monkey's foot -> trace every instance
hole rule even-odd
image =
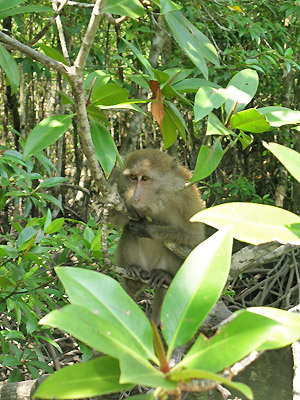
[[[128,268],[127,273],[128,277],[135,280],[147,280],[149,277],[149,273],[137,265],[133,265]]]
[[[160,269],[154,269],[150,274],[149,280],[148,283],[150,286],[156,288],[162,286],[163,284],[170,285],[171,281],[172,281],[173,277],[171,274],[164,270]]]

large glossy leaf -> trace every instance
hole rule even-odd
[[[194,182],[203,179],[210,175],[217,167],[221,161],[224,153],[221,143],[219,139],[217,139],[213,146],[209,148],[206,146],[202,145],[199,152],[195,169],[192,177],[189,181]]]
[[[262,350],[273,349],[285,346],[299,339],[300,335],[300,316],[286,311],[262,307],[245,310],[241,310],[235,313],[235,318],[226,325],[220,329],[218,333],[210,339],[206,339],[200,336],[190,350],[178,367],[183,366],[187,368],[204,368],[209,371],[216,372],[223,370],[246,356],[253,350]]]
[[[294,150],[276,143],[269,143],[263,142],[263,145],[270,151],[274,154],[290,173],[294,178],[300,182],[300,154]]]
[[[208,69],[205,60],[206,59],[216,65],[219,65],[218,55],[213,45],[206,36],[202,33],[192,24],[184,16],[180,11],[171,11],[163,15],[173,36],[178,44],[191,60],[200,70],[206,79],[208,79]],[[162,7],[168,0],[161,0]]]
[[[145,11],[145,9],[139,1],[140,0],[106,0],[106,3],[104,8],[104,12],[106,13],[110,13],[120,15],[125,15],[131,18],[138,18],[144,15]]]
[[[265,350],[274,349],[286,346],[300,339],[300,316],[295,313],[273,308],[267,307],[254,307],[246,309],[248,312],[268,318],[276,322],[276,324],[272,331],[265,340],[258,350]]]
[[[279,127],[283,125],[292,124],[296,124],[300,123],[300,111],[292,110],[287,108],[274,106],[270,106],[272,107],[268,107],[258,108],[257,110],[266,117],[271,126],[275,127]]]
[[[177,365],[175,369],[182,367],[196,369],[204,369],[213,372],[219,372],[232,365],[260,347],[268,338],[272,333],[277,324],[276,322],[257,314],[251,313],[246,310],[242,310],[235,313],[235,318],[227,324],[220,328],[219,332],[211,338],[207,339],[200,335],[190,350],[181,362]]]
[[[228,91],[228,97],[225,104],[225,109],[228,116],[231,113],[236,103],[238,103],[234,111],[237,112],[243,110],[247,104],[251,101],[255,94],[257,90],[258,84],[258,76],[257,72],[251,69],[246,69],[237,73],[230,81],[227,87]]]
[[[94,91],[93,90],[92,103],[90,104],[96,105],[100,105],[107,106],[114,105],[125,102],[127,101],[129,94],[129,92],[124,88],[117,84],[109,83],[99,87]]]
[[[91,135],[92,139],[95,149],[96,156],[100,164],[105,172],[109,175],[113,168],[115,164],[118,151],[110,133],[104,125],[99,122],[95,120],[91,120],[90,125]]]
[[[29,135],[26,142],[24,150],[24,160],[25,160],[32,155],[37,153],[54,143],[65,133],[69,126],[72,120],[73,115],[57,115],[46,118],[37,125],[33,129]]]
[[[77,399],[103,395],[116,392],[129,390],[135,385],[129,384],[119,384],[120,374],[119,360],[107,356],[103,356],[85,363],[80,363],[66,367],[56,372],[45,380],[38,388],[34,395],[34,398],[53,399]]]
[[[253,244],[259,244],[273,241],[277,241],[284,244],[289,243],[300,245],[300,217],[286,210],[272,206],[260,204],[248,203],[228,203],[206,209],[196,214],[191,220],[203,222],[216,228],[219,229],[227,225],[233,225],[233,235],[236,239]]]
[[[143,350],[135,340],[134,336],[127,333],[127,331],[122,330],[122,324],[116,322],[116,318],[108,319],[102,317],[97,308],[90,312],[86,307],[77,305],[69,305],[59,310],[55,310],[51,312],[40,321],[40,324],[56,327],[67,332],[84,343],[97,350],[120,360],[121,374],[120,383],[128,383],[132,382],[138,384],[150,386],[161,386],[169,389],[174,387],[174,383],[166,379],[163,374],[152,365],[143,354]],[[140,371],[134,379],[133,372]],[[111,295],[107,296],[112,299]]]
[[[195,121],[198,121],[209,114],[213,109],[218,109],[225,101],[227,97],[227,93],[226,89],[221,88],[216,90],[214,87],[204,86],[198,90],[196,94],[194,107]]]
[[[218,232],[196,247],[187,258],[173,280],[168,290],[163,303],[161,312],[162,330],[164,337],[168,344],[168,356],[169,358],[174,348],[184,344],[193,336],[212,308],[222,292],[230,267],[232,239],[231,227],[228,227]]]
[[[14,94],[19,86],[20,82],[20,76],[18,68],[16,63],[14,59],[1,43],[0,44],[0,66],[4,71],[6,74],[8,81],[9,84],[11,88],[11,93]]]
[[[109,320],[118,327],[123,336],[123,341],[127,340],[134,343],[133,348],[144,356],[154,360],[156,359],[153,352],[152,333],[151,325],[145,315],[135,303],[127,294],[118,283],[118,282],[108,276],[92,271],[85,270],[80,268],[56,268],[56,272],[63,284],[69,297],[71,302],[76,305],[84,306],[90,310],[94,310],[103,318]]]
[[[264,116],[255,109],[249,109],[247,110],[241,111],[235,114],[231,117],[230,122],[229,128],[231,129],[235,128],[244,131],[255,133],[261,133],[270,130],[270,125],[267,121],[265,116]]]
[[[233,382],[219,375],[203,370],[185,369],[177,372],[170,373],[171,378],[180,381],[185,381],[195,379],[202,379],[214,381],[218,382],[237,390],[244,394],[248,399],[253,399],[253,395],[251,389],[246,385],[242,383]]]

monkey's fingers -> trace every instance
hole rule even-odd
[[[150,277],[148,283],[150,286],[155,288],[163,286],[164,284],[169,285],[171,283],[173,276],[166,271],[161,269],[156,269],[151,272]]]
[[[138,222],[132,221],[129,222],[127,226],[128,226],[129,230],[135,235],[139,237],[144,237],[151,238],[151,235],[149,231],[149,223],[148,223],[145,218],[144,220]]]
[[[140,266],[136,265],[132,265],[127,271],[127,276],[132,279],[137,280],[147,280],[149,276],[147,272],[148,271],[143,270]]]

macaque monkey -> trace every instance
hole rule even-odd
[[[188,250],[186,254],[205,239],[204,234],[204,224],[196,222],[190,222],[190,218],[204,207],[198,190],[194,185],[185,189],[184,185],[191,175],[187,169],[177,163],[171,156],[156,149],[143,149],[129,154],[125,161],[124,171],[118,182],[118,188],[120,195],[124,198],[128,211],[128,216],[119,213],[111,218],[113,224],[123,226],[123,231],[116,252],[116,264],[128,271],[128,275],[134,279],[125,279],[124,286],[128,293],[133,296],[145,285],[137,280],[148,280],[148,284],[156,289],[152,315],[154,322],[158,324],[160,316],[160,308],[166,290],[161,285],[170,284],[172,279],[184,261],[185,255],[175,254],[175,248]]]

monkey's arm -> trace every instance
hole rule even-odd
[[[140,237],[147,237],[163,243],[168,247],[170,246],[167,244],[176,244],[174,245],[185,247],[184,254],[189,250],[191,250],[204,240],[203,225],[197,222],[193,223],[189,222],[183,225],[173,226],[175,225],[157,225],[153,223],[149,222],[145,219],[137,221],[131,221],[128,223],[128,227],[133,234]]]

